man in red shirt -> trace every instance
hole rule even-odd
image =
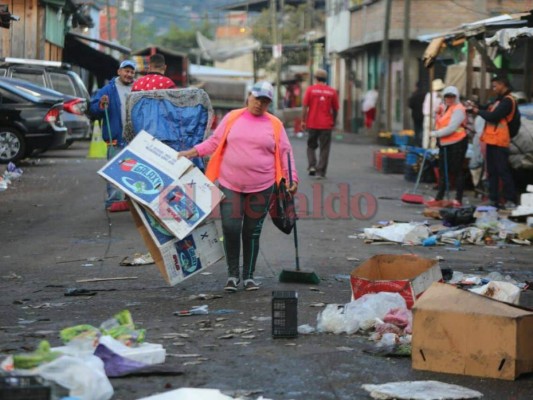
[[[326,174],[331,143],[332,130],[334,126],[339,108],[338,96],[336,90],[326,84],[327,76],[327,71],[318,68],[314,74],[315,84],[308,87],[305,93],[303,102],[302,129],[308,132],[307,150],[308,166],[308,172],[311,177],[317,175],[318,178],[324,178]],[[320,146],[318,163],[317,164],[316,149]]]
[[[148,70],[148,74],[136,80],[132,88],[132,92],[141,91],[153,90],[168,89],[172,89],[176,88],[176,84],[169,78],[164,75],[166,68],[165,57],[161,54],[155,54],[150,57]]]

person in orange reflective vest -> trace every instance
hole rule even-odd
[[[486,122],[485,127],[480,140],[486,144],[486,165],[489,182],[489,200],[491,205],[498,208],[508,209],[516,207],[516,192],[509,162],[509,148],[513,129],[518,130],[519,126],[519,116],[515,99],[511,95],[511,84],[507,78],[498,76],[491,79],[492,88],[497,96],[496,101],[484,107],[472,106],[472,112],[482,117]],[[502,205],[500,201],[500,179],[503,184],[503,197],[506,202]],[[518,121],[518,129],[516,126]]]
[[[275,186],[283,176],[289,183],[288,156],[291,160],[292,184],[289,189],[293,194],[297,191],[298,175],[295,166],[292,148],[282,123],[279,119],[267,112],[269,106],[273,98],[274,90],[270,82],[257,82],[252,88],[247,99],[246,108],[231,111],[221,121],[212,136],[191,149],[179,152],[178,157],[183,156],[189,158],[211,156],[205,175],[213,182],[218,181],[219,186],[225,197],[220,204],[220,210],[228,273],[228,277],[224,290],[228,292],[236,292],[242,279],[245,291],[250,291],[259,289],[259,283],[253,278],[259,249],[259,241],[264,220],[268,212]],[[242,276],[239,265],[241,242],[242,244]]]
[[[455,179],[456,194],[453,203],[454,206],[461,206],[465,179],[463,170],[463,166],[468,145],[468,141],[465,128],[466,122],[466,111],[460,100],[458,89],[453,86],[448,86],[443,91],[444,104],[442,113],[436,121],[435,130],[430,132],[430,137],[437,138],[439,149],[439,176],[438,191],[436,196],[436,200],[442,200],[449,187],[450,178],[452,175]]]

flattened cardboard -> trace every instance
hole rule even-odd
[[[184,157],[177,158],[177,152],[173,149],[156,139],[145,131],[141,131],[135,137],[131,143],[99,170],[98,174],[120,189],[135,201],[149,208],[167,230],[179,239],[183,239],[205,220],[221,200],[223,196],[221,191],[189,160]]]
[[[214,220],[198,225],[190,235],[181,240],[175,237],[163,227],[155,216],[146,208],[130,199],[130,209],[136,225],[161,274],[168,284],[173,286],[194,275],[201,272],[224,257],[224,251]]]
[[[356,299],[366,294],[371,293],[388,292],[399,293],[406,301],[408,309],[412,307],[416,298],[428,288],[433,282],[442,281],[442,274],[437,260],[428,259],[412,255],[399,255],[384,254],[374,256],[364,262],[353,270],[350,278],[353,298]]]
[[[521,374],[533,372],[533,310],[531,310],[505,303],[442,283],[433,283],[417,301],[413,310],[412,367],[418,370],[423,370],[473,376],[513,380]]]

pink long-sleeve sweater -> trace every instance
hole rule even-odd
[[[256,116],[246,110],[234,123],[227,137],[226,147],[223,156],[218,180],[222,186],[234,191],[244,193],[253,193],[261,191],[273,185],[275,178],[275,159],[274,154],[275,144],[273,127],[268,117],[264,115]],[[227,121],[227,114],[216,129],[213,135],[203,142],[194,146],[201,157],[212,154],[216,149],[222,138]],[[280,137],[280,150],[283,173],[288,183],[288,165],[287,154],[290,154],[293,181],[298,182],[298,175],[296,170],[291,146],[284,128]]]

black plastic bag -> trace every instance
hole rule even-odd
[[[285,234],[290,234],[297,220],[293,195],[289,192],[284,178],[282,178],[280,182],[275,185],[272,199],[269,210],[269,213],[275,226]]]
[[[465,206],[458,208],[442,208],[439,213],[443,220],[451,226],[466,225],[474,222],[475,220],[474,216],[475,208],[474,206]]]

